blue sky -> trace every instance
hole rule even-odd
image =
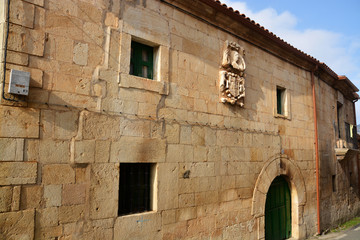
[[[246,15],[297,48],[307,53],[325,63],[339,75],[345,75],[360,89],[360,26],[360,0],[345,0],[341,1],[337,0],[304,0],[300,1],[286,0],[219,0]],[[360,123],[360,103],[356,103],[357,122]]]

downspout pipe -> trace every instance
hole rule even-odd
[[[319,163],[319,148],[318,138],[317,117],[316,97],[315,86],[314,73],[318,68],[317,64],[315,68],[311,73],[311,79],[313,104],[314,118],[315,141],[315,146],[316,166],[316,183],[317,203],[317,233],[319,234],[321,233],[320,216],[320,184]]]

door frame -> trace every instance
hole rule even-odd
[[[258,230],[258,239],[265,239],[265,211],[266,195],[273,180],[278,176],[282,175],[288,182],[290,190],[291,200],[291,231],[293,239],[300,239],[306,237],[306,229],[303,218],[304,207],[306,203],[306,189],[304,179],[299,168],[294,161],[290,160],[286,155],[278,155],[267,161],[261,171],[256,182],[253,194],[251,213],[253,217],[257,222]]]

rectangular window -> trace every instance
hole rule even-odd
[[[130,70],[130,74],[133,75],[145,78],[152,79],[153,79],[153,68],[154,48],[150,46],[149,46],[133,41],[131,43]]]
[[[345,135],[347,143],[350,143],[351,141],[350,134],[351,136],[350,128],[350,124],[346,122],[345,123],[345,131],[346,135],[345,133],[346,137]]]
[[[123,215],[136,213],[150,211],[152,210],[151,204],[152,178],[152,168],[154,164],[144,163],[120,163],[120,172],[119,195],[119,203],[118,214],[119,216]]]
[[[336,184],[335,186],[336,182],[336,175],[332,175],[332,191],[335,192],[336,192]]]
[[[282,88],[277,86],[276,91],[277,107],[277,114],[281,115],[285,115],[285,88]]]

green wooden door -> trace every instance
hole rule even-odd
[[[266,204],[265,209],[265,240],[279,240],[286,239],[291,237],[291,197],[290,192],[287,181],[283,177],[279,176],[273,180],[271,185],[267,194]]]

